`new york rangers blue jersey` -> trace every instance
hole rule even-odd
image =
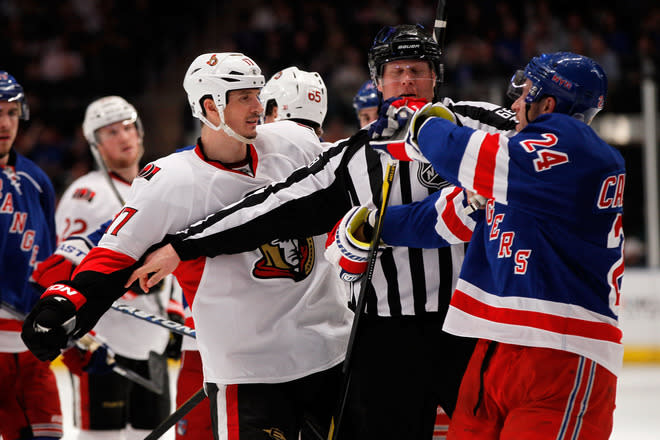
[[[2,256],[2,263],[0,267],[0,297],[3,303],[21,313],[27,314],[39,297],[39,292],[33,289],[28,280],[37,263],[48,257],[54,250],[56,239],[55,235],[54,216],[55,195],[53,187],[47,176],[34,162],[11,150],[8,164],[0,168],[0,249]]]
[[[621,302],[620,290],[624,267],[622,222],[625,163],[619,152],[601,140],[588,125],[566,115],[553,113],[540,116],[512,138],[454,125],[439,117],[425,122],[418,135],[420,149],[439,174],[451,182],[489,198],[485,209],[478,212],[478,218],[444,326],[449,333],[527,346],[546,347],[573,352],[592,359],[616,374],[621,366],[623,352],[621,331],[618,327],[618,313]],[[437,224],[433,226],[408,224],[408,231],[383,232],[387,244],[404,245],[422,234],[437,235],[443,219],[436,214]],[[388,216],[411,215],[403,210],[393,210]],[[411,206],[417,213],[433,211],[428,208]],[[397,219],[390,219],[395,224],[402,225]],[[432,207],[436,200],[427,200]]]

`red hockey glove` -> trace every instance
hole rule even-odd
[[[63,362],[72,373],[80,376],[84,373],[102,375],[111,373],[115,364],[114,355],[107,345],[96,341],[92,344],[86,345],[83,337],[76,345],[62,352],[62,358]]]
[[[43,288],[47,288],[52,285],[60,281],[70,280],[76,265],[66,258],[61,255],[54,254],[49,257],[37,265],[31,276],[32,281],[36,283]]]
[[[374,149],[385,153],[397,160],[408,161],[417,160],[415,161],[429,162],[421,151],[417,141],[420,130],[430,118],[439,117],[450,121],[455,124],[456,120],[455,115],[447,107],[440,103],[427,104],[411,116],[410,123],[404,139],[398,139],[382,140],[378,139],[370,141],[370,146]]]
[[[359,280],[367,269],[371,235],[370,231],[361,239],[355,238],[361,228],[366,228],[371,231],[375,223],[376,213],[368,208],[364,207],[353,207],[336,225],[329,235],[326,244],[325,256],[328,261],[337,267],[341,279],[348,282],[353,282]],[[379,245],[378,254],[385,248]]]
[[[411,117],[414,113],[425,105],[428,101],[420,98],[400,97],[393,97],[383,102],[379,110],[379,118],[369,126],[368,132],[371,139],[381,139],[390,138],[405,127]]]

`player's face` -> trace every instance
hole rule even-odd
[[[98,149],[107,167],[112,170],[127,168],[137,164],[142,156],[143,150],[142,143],[136,125],[133,121],[121,121],[99,128],[96,133],[98,141]]]
[[[225,123],[238,134],[249,139],[256,137],[256,128],[259,122],[260,115],[265,111],[259,99],[259,89],[245,89],[243,90],[236,90],[228,92],[227,103],[224,113]]]
[[[525,128],[529,123],[537,118],[541,114],[545,112],[543,109],[545,102],[544,98],[538,102],[531,103],[528,111],[526,104],[525,99],[531,89],[532,83],[529,79],[525,81],[522,90],[522,94],[514,102],[511,107],[516,114],[517,121],[519,121],[515,128],[519,132]]]
[[[378,88],[383,95],[384,100],[397,96],[402,96],[423,98],[429,101],[433,100],[433,92],[436,76],[428,61],[410,59],[412,60],[398,60],[387,63],[383,66],[383,72],[382,76],[378,82]]]
[[[20,113],[19,103],[17,102],[0,101],[0,165],[6,164],[8,160],[8,156],[16,137],[18,129]]]
[[[358,111],[357,114],[360,126],[362,128],[371,122],[378,118],[378,107],[367,107],[369,108],[364,108]]]

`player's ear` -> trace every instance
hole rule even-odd
[[[543,102],[541,108],[541,112],[542,114],[555,112],[554,111],[556,107],[556,99],[552,96],[548,96],[544,97]]]
[[[203,102],[203,106],[205,114],[213,113],[213,112],[217,113],[217,108],[213,99],[209,96],[209,97],[204,99]]]

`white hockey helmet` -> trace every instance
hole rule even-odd
[[[142,124],[135,107],[121,97],[117,96],[107,96],[96,100],[89,104],[86,110],[83,125],[83,134],[91,146],[95,147],[98,142],[96,135],[96,131],[100,128],[118,122],[122,122],[125,124],[135,124],[140,138],[143,139],[144,133]]]
[[[271,98],[276,101],[278,109],[277,120],[299,119],[311,121],[321,126],[327,112],[328,99],[326,86],[320,75],[316,72],[303,71],[294,66],[291,66],[278,72],[270,78],[262,90],[260,96],[264,106]]]
[[[251,141],[239,135],[224,123],[224,111],[227,101],[227,93],[232,90],[259,88],[260,89],[264,86],[265,80],[258,65],[252,59],[241,53],[208,53],[199,56],[191,63],[184,77],[183,86],[187,94],[193,116],[214,130],[223,129],[227,134],[247,143]],[[202,103],[203,99],[208,97],[212,98],[218,109],[221,119],[220,124],[215,125],[206,118]]]

